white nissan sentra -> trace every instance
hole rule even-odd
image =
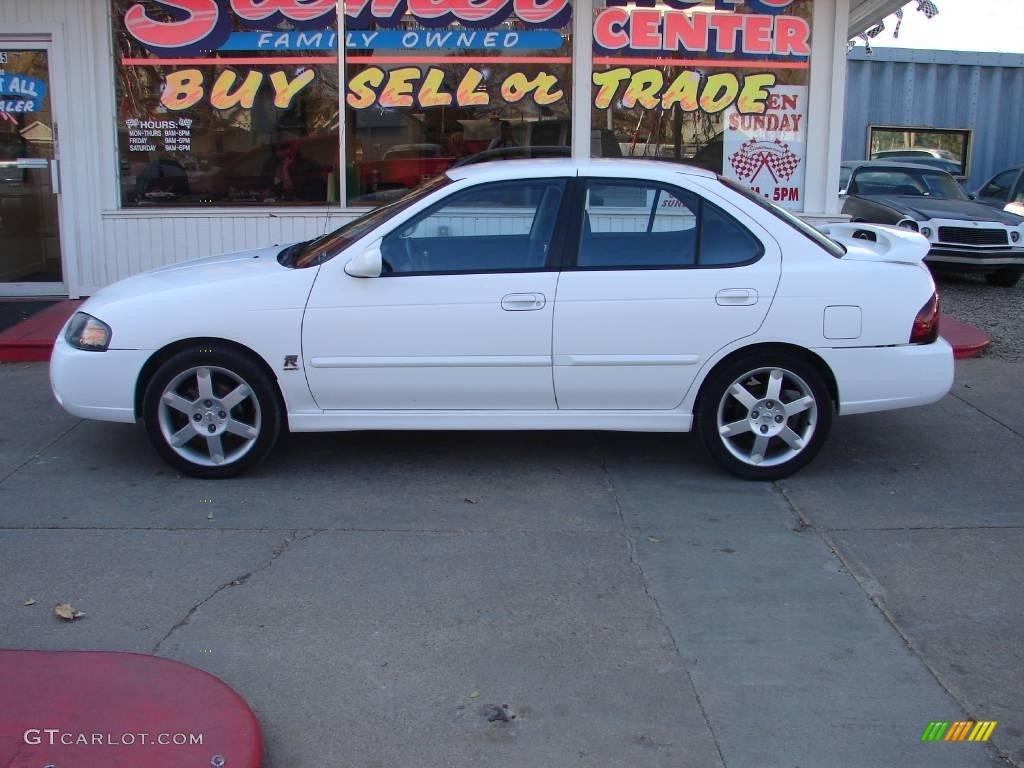
[[[484,164],[452,170],[392,203],[312,241],[190,261],[132,277],[99,291],[69,321],[53,349],[50,380],[57,399],[73,416],[121,422],[142,420],[159,455],[183,473],[206,478],[229,477],[251,467],[270,452],[282,431],[383,430],[608,430],[686,432],[696,428],[712,457],[737,476],[759,480],[779,479],[808,464],[826,439],[834,417],[932,403],[949,391],[953,374],[953,350],[938,334],[938,301],[933,280],[922,262],[929,245],[920,234],[882,226],[839,224],[816,230],[743,188],[702,170],[659,162],[546,160]]]

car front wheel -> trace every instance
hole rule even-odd
[[[235,350],[214,348],[182,351],[170,358],[155,372],[146,389],[143,402],[144,420],[148,436],[161,457],[182,473],[199,478],[224,478],[237,475],[251,468],[269,453],[279,436],[282,420],[282,412],[275,386],[259,365]]]
[[[697,427],[706,449],[727,470],[743,479],[769,481],[783,478],[806,466],[819,451],[827,436],[833,418],[833,402],[827,386],[814,366],[799,356],[783,352],[758,352],[732,361],[714,371],[703,388],[697,411]]]

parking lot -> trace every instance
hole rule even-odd
[[[154,456],[140,428],[73,420],[51,402],[45,364],[0,365],[0,648],[101,649],[154,653],[198,666],[222,678],[248,700],[262,723],[268,768],[311,766],[826,766],[923,768],[1024,765],[1024,571],[1019,567],[1024,538],[1024,417],[1019,364],[996,356],[958,363],[956,388],[941,402],[927,408],[839,419],[822,454],[807,470],[780,484],[735,481],[710,464],[693,436],[597,433],[366,433],[290,436],[256,472],[238,481],[202,482],[178,477]],[[920,742],[930,720],[998,720],[990,744]],[[51,607],[68,600],[86,616],[68,624],[53,617]],[[507,704],[515,720],[488,722],[488,708]]]

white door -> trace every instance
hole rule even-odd
[[[576,264],[562,272],[556,298],[553,347],[555,389],[560,409],[672,409],[680,403],[703,362],[723,346],[757,331],[765,318],[780,278],[780,254],[774,241],[748,219],[741,224],[739,211],[728,212],[687,191],[661,183],[608,179],[587,179]]]
[[[303,329],[303,354],[309,385],[320,408],[329,409],[555,409],[551,367],[551,328],[557,276],[551,244],[567,183],[561,178],[482,184],[455,193],[382,238],[383,276],[364,280],[347,276],[337,258],[321,269],[308,304]]]
[[[0,295],[50,295],[66,293],[61,252],[59,201],[58,135],[54,109],[52,73],[56,70],[51,43],[8,36],[0,28],[0,243]]]

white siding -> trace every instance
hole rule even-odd
[[[103,214],[101,252],[106,255],[105,284],[158,266],[219,253],[308,239],[338,227],[355,214],[334,208],[330,211],[259,211],[191,212],[187,210],[164,211],[147,215],[130,212],[108,212]]]

